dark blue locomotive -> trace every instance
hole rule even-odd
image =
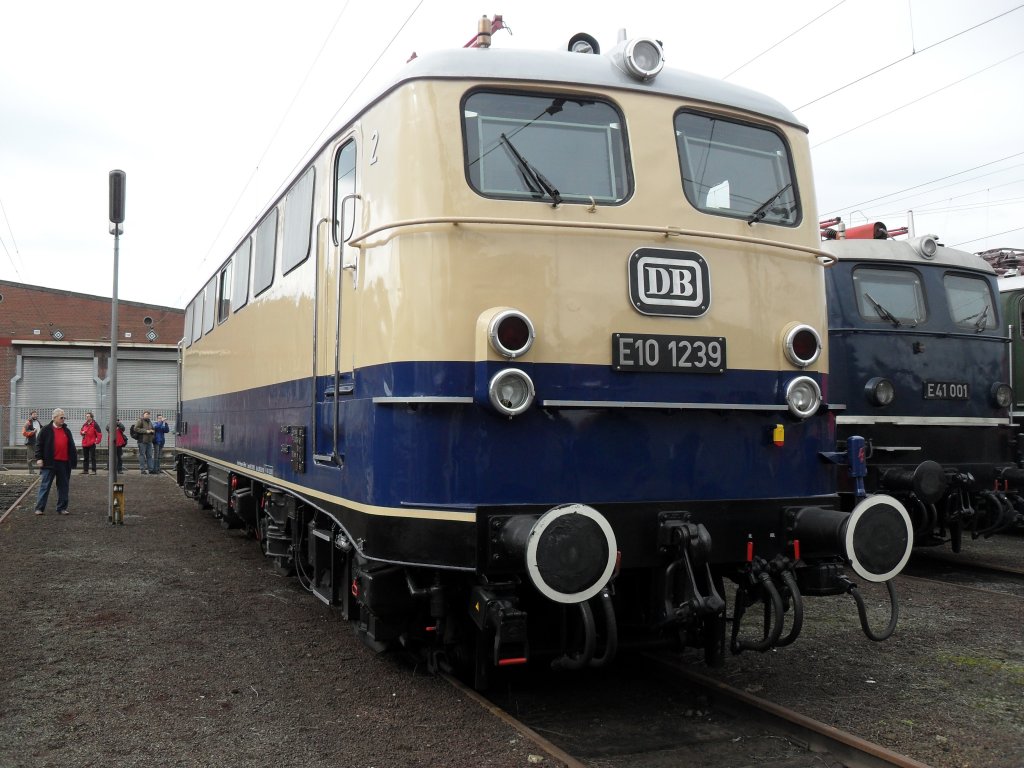
[[[830,399],[836,414],[837,440],[841,448],[852,435],[865,436],[870,468],[865,482],[868,490],[885,492],[903,501],[914,522],[916,546],[948,543],[958,552],[965,530],[975,537],[991,534],[1013,524],[1022,472],[1015,466],[1016,436],[1010,417],[1009,352],[998,301],[996,277],[989,265],[975,255],[941,246],[933,235],[906,240],[864,239],[832,240],[823,245],[838,261],[826,274],[829,317]],[[853,499],[852,484],[845,479],[844,497]],[[875,237],[887,235],[884,226],[874,225]]]

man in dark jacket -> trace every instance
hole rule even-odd
[[[70,429],[66,426],[63,409],[58,408],[53,411],[51,423],[41,428],[36,435],[36,465],[41,468],[41,476],[35,511],[35,515],[42,515],[44,511],[52,483],[56,479],[58,491],[57,514],[68,515],[69,487],[71,472],[77,465],[77,449]]]

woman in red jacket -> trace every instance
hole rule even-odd
[[[86,420],[80,431],[82,438],[83,457],[84,455],[82,475],[89,474],[90,467],[93,475],[97,474],[96,469],[96,446],[102,443],[103,436],[102,431],[91,412],[87,412],[86,416]]]

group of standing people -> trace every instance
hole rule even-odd
[[[149,411],[144,411],[139,420],[135,423],[132,435],[137,439],[139,468],[141,474],[155,474],[159,473],[160,460],[169,426],[163,415],[157,415],[155,423],[151,420]]]
[[[69,515],[69,481],[72,470],[76,468],[78,457],[76,444],[72,434],[65,422],[65,411],[57,407],[52,413],[51,422],[45,425],[40,424],[37,411],[33,410],[23,428],[28,470],[31,475],[39,468],[41,478],[34,513],[42,516],[53,482],[57,483],[58,497],[56,509],[58,514]],[[130,433],[138,442],[139,467],[141,474],[159,474],[161,455],[170,427],[163,415],[158,415],[155,423],[151,420],[149,411],[144,411],[142,415],[131,427]],[[96,474],[96,447],[103,442],[103,431],[91,412],[87,412],[85,422],[80,430],[83,453],[83,468],[81,474]],[[119,419],[116,423],[116,449],[117,471],[123,473],[123,449],[127,442],[124,424]]]

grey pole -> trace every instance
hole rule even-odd
[[[123,171],[115,170],[109,174],[109,205],[110,232],[114,237],[113,281],[111,311],[110,356],[108,366],[108,378],[110,382],[108,450],[108,521],[114,524],[114,485],[118,468],[116,452],[117,448],[117,361],[118,339],[118,281],[119,237],[123,230],[122,224],[124,220],[126,175]],[[121,510],[121,520],[123,524],[123,510]]]

